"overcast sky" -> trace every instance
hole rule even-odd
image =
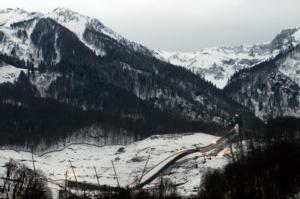
[[[190,51],[199,49],[205,47],[220,45],[229,45],[252,44],[271,40],[282,28],[292,28],[300,26],[300,0],[1,0],[0,9],[11,8],[21,8],[31,11],[49,12],[57,7],[66,7],[87,15],[97,18],[103,23],[127,38],[136,41],[153,49],[163,49],[171,51]]]

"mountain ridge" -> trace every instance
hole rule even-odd
[[[289,116],[300,117],[300,83],[299,79],[300,69],[300,65],[299,61],[300,55],[300,46],[298,45],[291,47],[280,53],[274,58],[261,63],[251,68],[241,70],[234,75],[224,90],[236,101],[252,110],[257,116],[264,120],[266,120],[282,116]]]
[[[155,131],[161,132],[172,129],[183,130],[203,130],[211,132],[217,128],[222,129],[230,123],[231,117],[240,106],[221,91],[208,82],[183,67],[178,67],[155,58],[150,50],[143,46],[122,38],[116,39],[104,33],[102,23],[93,20],[67,10],[65,14],[61,13],[63,9],[57,9],[53,16],[39,14],[32,18],[30,14],[25,15],[20,11],[22,20],[10,22],[0,27],[0,61],[3,66],[7,65],[26,70],[20,73],[20,78],[15,77],[13,82],[0,84],[2,91],[6,94],[1,97],[2,108],[13,112],[23,111],[28,115],[33,108],[32,104],[36,103],[40,109],[31,112],[36,115],[28,118],[39,118],[46,106],[52,109],[53,103],[71,112],[75,111],[74,117],[78,117],[81,125],[92,125],[83,118],[85,111],[92,111],[115,116],[122,125],[115,125],[121,128],[129,129],[133,133],[148,135]],[[19,130],[28,124],[28,132],[38,133],[43,132],[48,133],[52,127],[42,120],[49,117],[41,117],[40,126],[34,127],[32,121],[27,124],[23,124],[15,113],[12,118],[2,118],[8,122],[8,128],[3,130],[3,132],[23,133]],[[131,125],[138,124],[140,132],[123,123],[128,120]],[[79,31],[71,30],[79,20]],[[72,126],[63,128],[63,130],[69,129],[74,130]],[[16,128],[8,121],[15,121]],[[34,92],[22,92],[25,90],[34,90]],[[109,121],[109,125],[113,125],[115,121]],[[72,26],[63,23],[74,23]],[[55,115],[62,110],[56,110]],[[69,134],[63,131],[62,135]],[[58,12],[60,17],[55,17]],[[53,123],[58,122],[53,118]],[[21,109],[18,105],[27,109]],[[53,114],[50,109],[49,115]],[[96,123],[101,122],[93,119]],[[83,128],[87,126],[79,126]]]
[[[154,55],[158,58],[173,64],[182,66],[201,76],[206,80],[211,82],[219,88],[222,89],[227,85],[231,77],[237,72],[245,68],[250,68],[262,62],[275,57],[279,52],[288,48],[291,46],[296,46],[300,41],[300,27],[292,29],[287,29],[283,30],[278,34],[269,42],[260,43],[252,45],[228,46],[222,46],[200,49],[199,51],[187,52],[171,52],[158,50],[154,50]]]

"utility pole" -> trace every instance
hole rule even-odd
[[[142,174],[139,180],[139,185],[141,182],[142,178],[144,175],[148,162],[150,158],[150,153],[149,155],[146,162],[142,172]]]
[[[101,188],[100,185],[99,179],[96,168],[94,165],[94,169],[97,181],[99,188],[99,192]]]
[[[69,159],[70,166],[71,164],[71,168],[73,172],[73,173],[76,183],[77,189],[77,193],[79,193],[79,186],[77,178],[75,173],[74,168],[70,160]]]
[[[33,145],[31,149],[32,159],[33,166],[34,176],[34,180],[36,176],[36,170],[35,163],[33,149]]]
[[[114,165],[113,161],[111,161],[112,163],[113,168],[116,178],[118,186],[119,188],[120,186],[118,178]]]
[[[68,183],[68,170],[66,170],[65,177],[65,191],[67,191]]]

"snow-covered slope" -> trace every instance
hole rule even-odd
[[[217,47],[200,49],[199,51],[189,52],[169,52],[161,50],[155,50],[154,55],[158,58],[176,65],[183,66],[200,75],[217,86],[219,88],[224,88],[233,74],[242,69],[251,67],[261,62],[276,56],[280,51],[296,45],[300,42],[300,28],[284,30],[275,37],[272,41],[261,44],[249,45],[244,45],[233,47]]]
[[[17,68],[13,66],[9,65],[3,65],[5,66],[0,66],[0,84],[9,82],[10,83],[14,83],[17,79],[22,71],[25,72],[26,72],[26,70]]]
[[[37,22],[42,18],[51,18],[72,32],[88,47],[96,53],[96,55],[102,56],[106,55],[106,51],[104,45],[98,44],[92,39],[88,39],[84,36],[86,31],[88,30],[105,35],[134,50],[146,54],[151,54],[147,48],[134,42],[131,42],[109,28],[105,26],[98,20],[78,13],[66,8],[55,8],[52,12],[44,14],[42,13],[30,12],[20,9],[12,9],[0,10],[0,53],[15,56],[22,60],[31,62],[37,67],[40,62],[43,61],[43,53],[32,44],[31,38],[31,34]],[[59,52],[58,54],[57,60],[53,60],[54,64],[59,62]]]
[[[45,17],[49,17],[53,19],[62,25],[70,30],[77,35],[77,37],[91,49],[94,50],[97,55],[104,56],[106,53],[104,49],[98,48],[86,42],[83,36],[86,29],[86,28],[90,26],[100,31],[103,29],[107,29],[106,28],[102,23],[95,19],[93,19],[75,12],[71,10],[63,8],[58,8],[45,15]]]
[[[28,12],[22,9],[13,9],[7,8],[9,9],[1,10],[0,11],[0,26],[10,27],[11,24],[16,23],[22,21],[24,21],[38,17],[42,15],[41,13],[33,12]]]
[[[39,63],[43,60],[42,52],[37,49],[35,45],[34,46],[31,39],[31,35],[38,21],[43,15],[42,13],[30,12],[20,9],[7,9],[0,11],[0,54],[16,57],[20,60],[22,60],[25,62],[31,63],[37,67]]]
[[[290,53],[290,55],[286,57],[285,58],[284,60],[280,61],[277,62],[278,69],[281,73],[289,78],[294,82],[300,87],[300,55],[299,51],[295,51],[295,52]],[[300,34],[300,31],[299,32]]]
[[[244,68],[247,68],[269,58],[271,54],[270,52],[263,50],[259,52],[254,52],[252,46],[241,46],[239,47],[216,47],[212,48],[202,49],[198,51],[190,52],[177,52],[155,51],[156,57],[171,63],[175,65],[183,66],[189,69],[195,73],[200,75],[208,81],[212,82],[214,84],[219,88],[225,87],[230,77],[236,72]]]
[[[78,38],[98,55],[103,56],[107,54],[103,46],[96,45],[95,41],[91,41],[86,39],[84,35],[86,30],[91,30],[105,35],[116,40],[121,43],[137,51],[146,52],[148,51],[148,49],[134,42],[131,42],[101,23],[98,19],[92,18],[78,13],[72,10],[65,8],[57,8],[53,10],[53,12],[48,13],[43,17],[48,17],[53,19],[76,34]]]
[[[149,155],[150,157],[147,168],[148,170],[158,163],[178,150],[186,148],[190,148],[206,146],[218,138],[218,137],[200,133],[194,134],[184,134],[158,135],[152,136],[144,140],[127,145],[115,145],[100,147],[85,145],[72,145],[60,151],[56,151],[45,154],[41,156],[35,155],[36,167],[42,170],[51,180],[64,179],[64,175],[67,169],[69,175],[69,179],[74,180],[68,160],[71,160],[73,165],[75,166],[75,170],[78,180],[96,183],[95,173],[92,167],[96,166],[100,179],[101,184],[116,186],[117,184],[112,167],[111,161],[115,161],[114,162],[121,186],[131,185],[141,176],[142,172]],[[188,156],[180,160],[175,166],[171,168],[165,173],[166,177],[171,179],[174,183],[179,184],[179,193],[185,195],[196,193],[194,188],[199,187],[201,176],[207,168],[217,168],[226,164],[226,159],[222,156],[212,157],[212,159],[206,159],[205,164],[203,158],[197,157],[204,154],[196,153]],[[0,165],[2,165],[11,158],[21,161],[32,168],[31,154],[26,152],[18,152],[10,150],[0,150]],[[158,181],[154,181],[150,186],[154,186]],[[200,168],[195,168],[197,163]]]

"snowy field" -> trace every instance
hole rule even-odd
[[[150,158],[145,173],[161,161],[180,150],[189,149],[205,146],[215,141],[219,137],[200,133],[193,134],[182,134],[158,135],[152,136],[144,140],[133,143],[125,146],[119,145],[115,145],[99,147],[88,145],[72,145],[60,151],[55,151],[47,153],[43,155],[33,155],[36,162],[36,168],[41,169],[47,176],[51,180],[55,180],[64,179],[67,170],[69,180],[75,180],[71,170],[69,160],[72,162],[77,176],[78,181],[96,183],[96,179],[94,169],[95,165],[100,179],[100,184],[105,184],[113,186],[117,186],[117,182],[113,171],[111,161],[114,162],[121,186],[133,185],[141,176],[143,169],[150,154]],[[226,160],[223,156],[224,150],[217,157],[207,158],[202,158],[203,154],[197,153],[191,154],[179,160],[171,167],[164,172],[165,178],[169,178],[174,184],[179,184],[178,189],[180,194],[185,195],[196,194],[196,190],[199,186],[202,174],[209,168],[219,168],[226,164]],[[25,152],[19,152],[11,150],[0,150],[0,165],[2,166],[11,158],[19,161],[32,168],[31,153]],[[4,169],[0,166],[0,176],[3,175]],[[150,184],[146,186],[155,186],[157,179]]]

